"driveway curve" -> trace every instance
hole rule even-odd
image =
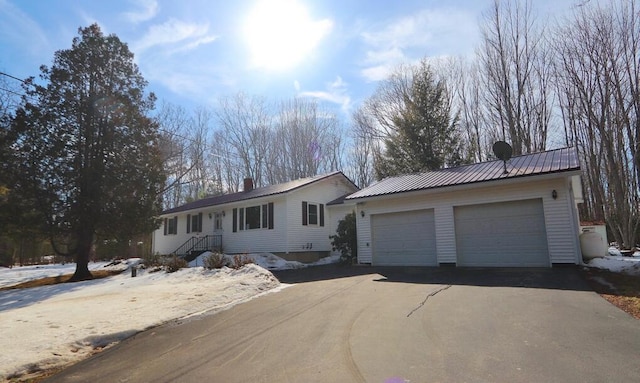
[[[573,382],[640,381],[640,322],[611,305],[588,288],[577,268],[532,269],[488,269],[343,267],[329,266],[273,273],[283,282],[295,284],[280,292],[266,295],[218,313],[175,322],[141,333],[50,378],[46,382],[348,382]]]

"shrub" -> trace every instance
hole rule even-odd
[[[353,264],[357,259],[357,248],[356,225],[356,221],[355,212],[348,213],[344,219],[339,221],[338,226],[336,231],[336,235],[329,236],[334,251],[339,250],[341,254],[340,259],[342,263],[349,264]]]
[[[204,267],[208,269],[219,269],[223,267],[228,265],[228,261],[226,257],[221,253],[213,253],[209,256],[203,259]]]
[[[163,265],[162,258],[163,258],[160,254],[156,252],[155,254],[151,253],[148,253],[142,256],[142,262],[145,268],[151,268],[161,266]]]
[[[165,266],[168,273],[172,273],[184,268],[188,267],[188,264],[186,260],[182,258],[175,256],[173,256],[167,263]]]
[[[253,259],[247,255],[237,254],[238,255],[234,255],[233,260],[231,267],[234,269],[239,269],[245,265],[255,263]]]

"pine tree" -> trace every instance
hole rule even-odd
[[[451,117],[451,108],[447,92],[446,85],[443,80],[437,80],[427,62],[423,60],[420,65],[414,68],[409,88],[404,95],[403,105],[392,119],[395,129],[385,140],[385,152],[377,158],[375,168],[378,179],[390,176],[439,169],[445,166],[456,166],[463,162],[459,133],[456,126],[458,117]]]
[[[80,28],[78,37],[74,38],[71,49],[56,51],[51,68],[41,66],[41,87],[33,78],[26,81],[24,98],[11,127],[14,137],[16,176],[24,192],[29,194],[38,203],[35,207],[47,225],[54,249],[60,254],[76,257],[76,270],[72,280],[91,279],[88,264],[96,235],[123,240],[137,234],[149,232],[158,226],[154,217],[161,208],[159,193],[164,181],[158,146],[158,125],[146,115],[154,106],[155,98],[153,94],[145,95],[146,82],[140,73],[127,46],[114,35],[104,36],[96,23],[86,28]]]

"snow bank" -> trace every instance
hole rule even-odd
[[[263,268],[270,270],[281,270],[305,268],[306,267],[327,264],[339,262],[339,256],[331,256],[323,258],[314,263],[307,264],[295,261],[288,261],[271,253],[253,253],[245,255],[252,259],[255,263]],[[205,252],[189,263],[189,267],[198,267],[204,265],[204,260],[212,254],[211,252]],[[233,260],[233,256],[224,254],[223,255],[230,264]]]
[[[178,318],[182,318],[232,306],[277,288],[280,283],[270,272],[254,263],[237,270],[226,268],[218,270],[206,270],[200,267],[183,269],[171,274],[140,269],[137,278],[131,278],[128,272],[109,278],[70,284],[62,284],[26,289],[0,291],[0,350],[6,350],[0,354],[0,379],[31,370],[63,365],[82,359],[96,350],[123,339],[150,327]],[[75,265],[58,265],[58,267],[35,268],[15,268],[2,271],[0,278],[13,284],[31,275],[62,275],[73,271]],[[133,261],[111,266],[125,269],[138,261]],[[91,268],[102,267],[106,265],[94,264]]]
[[[605,257],[592,259],[588,264],[588,266],[626,274],[640,276],[640,252],[635,252],[633,256],[622,256],[620,252],[616,248],[612,247],[608,249],[610,255]]]

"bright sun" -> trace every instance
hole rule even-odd
[[[303,60],[316,46],[319,42],[330,30],[333,23],[328,19],[316,21],[311,19],[305,7],[294,0],[260,0],[251,11],[246,21],[244,30],[247,43],[251,52],[252,64],[255,66],[273,70],[282,70],[292,68]]]

